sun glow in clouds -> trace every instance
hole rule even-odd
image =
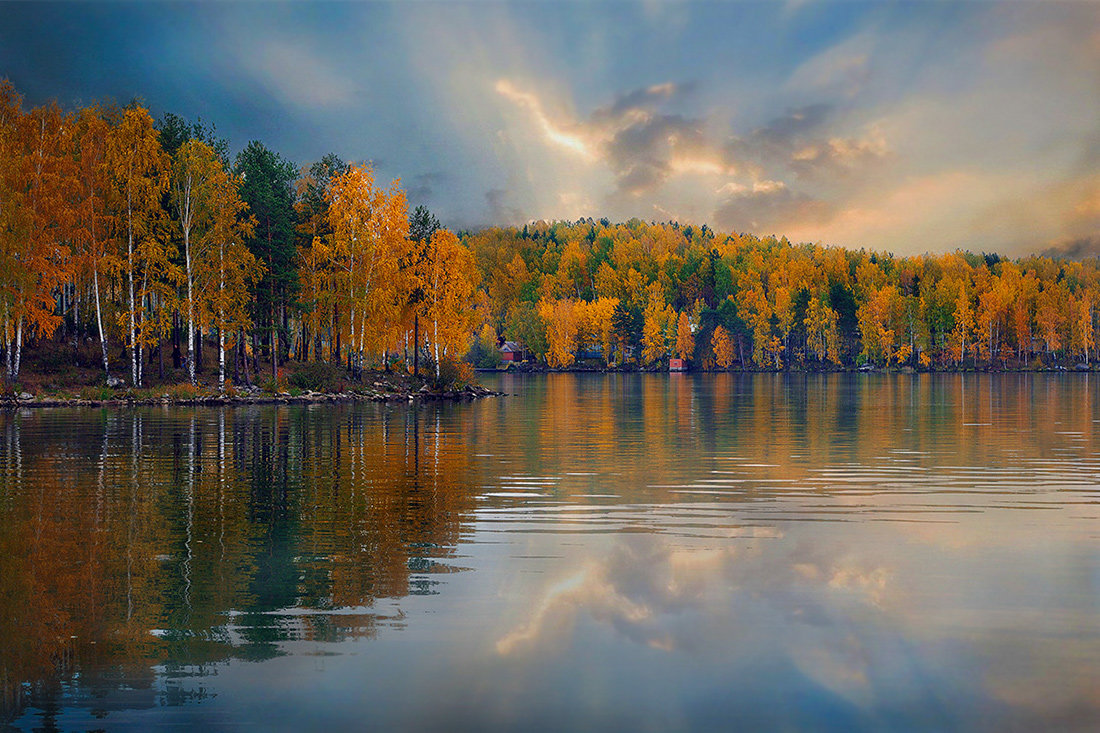
[[[710,179],[707,189],[738,184],[731,179],[739,172],[728,152],[706,135],[702,121],[663,111],[663,107],[689,92],[693,85],[680,85],[670,82],[651,85],[621,94],[610,102],[595,109],[584,119],[560,113],[555,116],[548,112],[548,106],[537,93],[520,89],[509,79],[499,79],[493,87],[499,95],[528,113],[528,122],[550,151],[561,151],[571,156],[578,156],[613,176],[615,190],[604,195],[599,213],[628,217],[637,214],[628,208],[616,211],[626,201],[633,201],[659,212],[666,211],[653,196],[663,196],[665,183]],[[559,184],[570,188],[558,191],[557,200],[595,199],[576,188],[579,182],[573,174],[565,181],[542,174],[538,179],[542,186]],[[518,153],[532,159],[533,151],[519,148]],[[678,208],[674,201],[661,200]]]
[[[568,132],[552,122],[545,112],[541,101],[536,95],[518,90],[511,82],[505,79],[497,80],[495,87],[497,92],[513,102],[529,110],[539,126],[546,139],[550,142],[572,152],[576,153],[589,160],[595,160],[597,156],[590,144],[580,136]]]

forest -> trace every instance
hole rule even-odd
[[[678,356],[703,369],[840,369],[866,365],[936,370],[1091,367],[1097,328],[1096,304],[1100,295],[1100,262],[1036,256],[1012,260],[993,254],[958,251],[909,257],[813,244],[793,244],[781,237],[716,232],[707,227],[633,221],[622,224],[588,220],[575,223],[537,223],[518,228],[492,228],[463,238],[475,255],[487,299],[486,325],[524,343],[553,367],[569,367],[579,356],[603,354],[620,363],[630,358],[645,366]]]
[[[663,369],[675,357],[700,370],[830,370],[872,366],[930,370],[1091,368],[1097,329],[1100,262],[1036,255],[1015,259],[963,251],[953,242],[928,242],[929,254],[905,257],[669,222],[582,220],[451,232],[423,205],[411,211],[399,181],[379,182],[370,165],[345,163],[336,153],[300,167],[254,140],[233,157],[213,126],[166,112],[156,121],[142,104],[88,106],[67,110],[52,102],[28,109],[10,82],[0,81],[0,344],[9,391],[23,379],[24,353],[36,352],[44,369],[66,361],[94,361],[98,382],[120,387],[177,381],[217,388],[269,379],[275,388],[302,365],[328,364],[357,380],[375,370],[427,371],[440,380],[499,365],[503,340],[519,344],[538,368]]]
[[[477,274],[469,250],[423,208],[409,217],[405,195],[396,182],[382,186],[369,166],[346,164],[333,154],[302,170],[254,140],[230,162],[227,144],[212,127],[168,113],[156,122],[141,104],[91,106],[64,112],[55,102],[26,110],[10,82],[0,85],[0,323],[6,380],[11,384],[20,379],[24,346],[96,342],[106,383],[120,382],[112,373],[122,362],[131,386],[142,387],[152,368],[164,380],[166,352],[171,352],[170,370],[183,371],[192,385],[198,381],[204,344],[217,348],[216,385],[253,380],[264,362],[275,379],[288,361],[336,360],[357,376],[370,366],[389,366],[392,355],[423,352],[439,377],[441,364],[458,362],[475,327],[474,291]]]

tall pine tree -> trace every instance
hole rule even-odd
[[[253,323],[267,337],[272,363],[272,374],[276,375],[284,344],[290,307],[295,303],[298,284],[296,264],[294,196],[292,186],[297,176],[295,166],[257,141],[252,141],[236,157],[235,174],[242,179],[240,194],[256,222],[253,234],[247,241],[249,249],[265,268],[264,276],[257,287]]]

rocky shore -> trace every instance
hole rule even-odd
[[[150,390],[143,390],[138,393],[119,391],[111,397],[95,398],[46,394],[34,395],[27,392],[0,395],[0,409],[47,407],[77,407],[160,405],[199,405],[216,406],[229,405],[306,404],[368,402],[467,401],[483,397],[502,396],[507,394],[476,385],[433,392],[427,385],[415,390],[405,389],[388,382],[376,382],[371,385],[337,393],[327,393],[308,390],[270,393],[254,387],[235,390],[231,393],[202,393],[185,396],[164,392],[160,395],[150,394]]]

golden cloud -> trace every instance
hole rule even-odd
[[[622,95],[609,104],[597,109],[586,119],[578,119],[564,112],[553,114],[547,111],[549,107],[537,93],[521,89],[510,80],[500,79],[493,85],[498,94],[528,112],[542,138],[547,144],[577,155],[587,161],[603,163],[614,176],[620,193],[635,197],[652,192],[669,179],[684,176],[719,177],[735,175],[736,169],[726,151],[706,139],[701,121],[659,112],[662,105],[690,88],[669,82],[640,88]]]

